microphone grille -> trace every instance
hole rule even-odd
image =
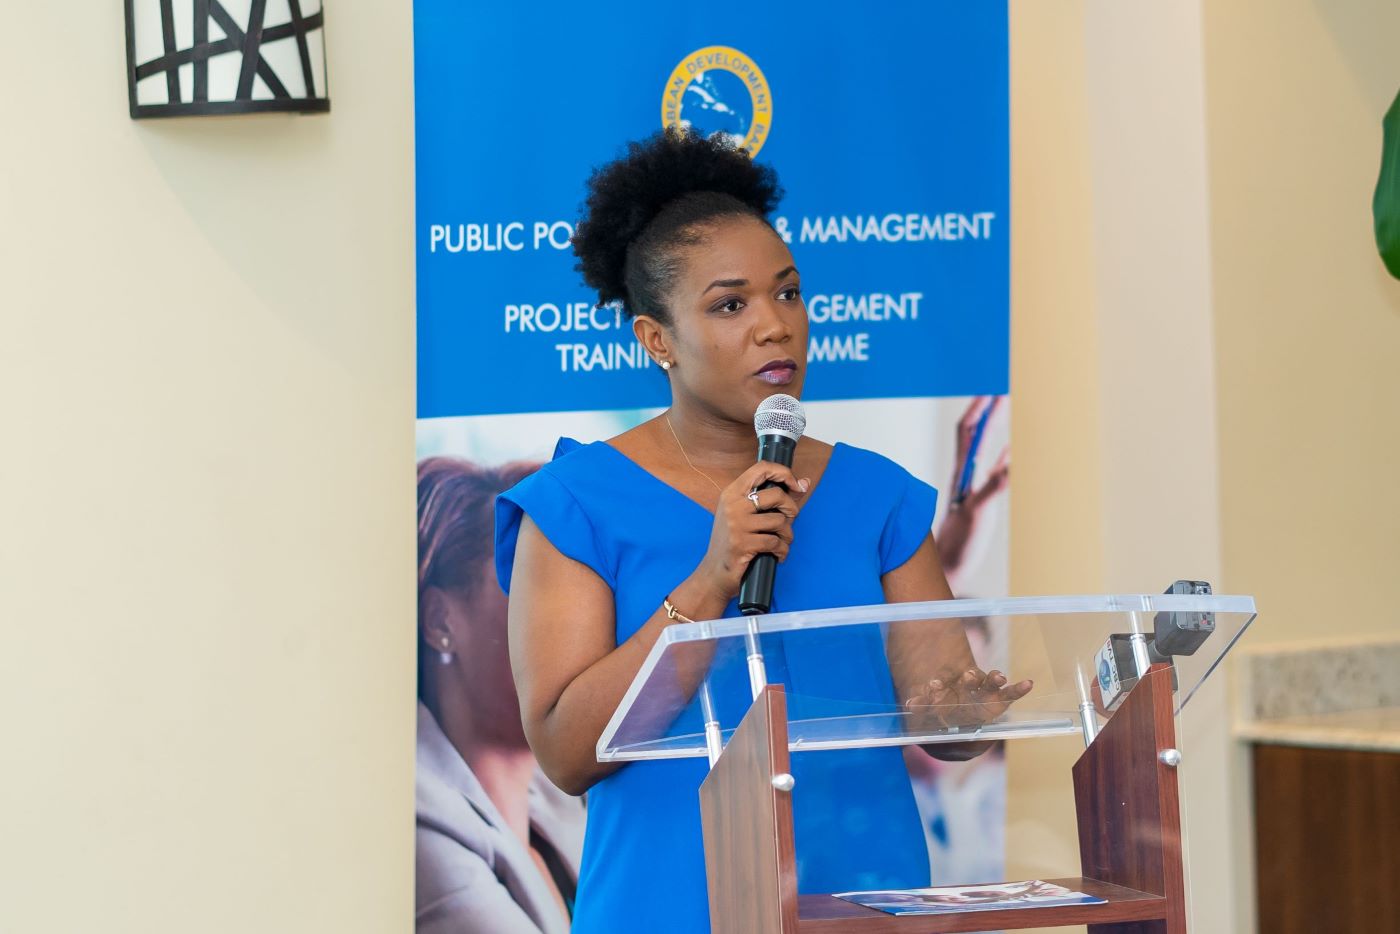
[[[806,427],[805,412],[801,403],[795,398],[789,395],[780,393],[767,397],[759,406],[754,416],[755,431],[758,436],[778,434],[788,437],[795,441],[800,439]]]

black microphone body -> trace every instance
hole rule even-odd
[[[751,561],[742,578],[738,601],[740,612],[744,615],[759,615],[768,613],[771,606],[775,579],[777,560],[772,553],[761,553]],[[779,433],[763,433],[758,436],[759,446],[757,461],[777,463],[790,468],[797,441],[793,438]],[[777,486],[786,489],[784,485],[772,480],[759,485],[760,490]]]

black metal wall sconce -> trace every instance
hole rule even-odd
[[[326,72],[322,0],[125,0],[127,60],[130,113],[133,118],[266,112],[325,112],[330,109]]]

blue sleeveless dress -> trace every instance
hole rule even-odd
[[[526,513],[559,552],[590,567],[615,593],[617,643],[631,637],[657,609],[670,591],[693,572],[707,550],[714,515],[607,443],[561,440],[552,461],[496,499],[496,555],[498,580],[508,594],[521,517]],[[709,768],[703,758],[629,763],[589,789],[585,841],[572,930],[575,934],[640,934],[660,931],[705,934],[710,931],[698,790]],[[882,455],[838,443],[823,474],[794,522],[794,544],[776,576],[773,612],[883,603],[881,576],[908,560],[930,532],[937,492]],[[794,823],[800,893],[927,886],[929,882],[927,850],[906,768],[898,748],[793,753]],[[785,684],[791,718],[849,713],[895,702],[879,626],[763,636],[769,681]],[[731,682],[714,687],[720,720],[728,728],[736,727],[751,699],[741,660]],[[694,701],[675,729],[700,731],[701,720]],[[733,601],[724,616],[740,616]]]

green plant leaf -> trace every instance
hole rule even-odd
[[[1396,96],[1383,121],[1383,150],[1381,167],[1374,198],[1373,207],[1376,242],[1382,259],[1392,276],[1400,280],[1400,94]]]

